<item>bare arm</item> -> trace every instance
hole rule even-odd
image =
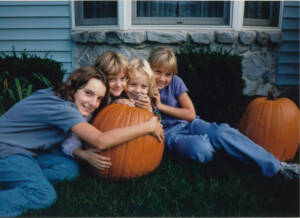
[[[146,134],[151,134],[156,137],[159,141],[163,141],[164,134],[162,126],[155,116],[148,121],[144,123],[135,125],[129,127],[119,128],[104,132],[102,132],[90,124],[86,122],[78,124],[72,127],[72,131],[85,141],[90,144],[101,150],[102,150],[121,144]]]
[[[186,91],[179,96],[178,100],[181,107],[182,108],[176,108],[162,103],[161,104],[159,92],[155,97],[156,99],[156,104],[159,110],[164,113],[170,116],[172,116],[176,118],[188,121],[191,121],[195,119],[196,115],[196,113],[192,102]]]

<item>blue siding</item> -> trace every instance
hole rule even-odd
[[[70,1],[0,1],[0,52],[11,53],[13,46],[18,54],[23,51],[43,57],[48,53],[48,57],[53,59],[62,63],[65,70],[68,72],[72,72],[72,42],[70,37],[71,29],[71,16]]]
[[[276,83],[279,85],[299,85],[299,36],[299,32],[300,28],[299,24],[300,18],[300,6],[299,2],[295,1],[291,1],[287,2],[284,2],[284,6],[282,28],[282,37],[283,41],[280,47]]]

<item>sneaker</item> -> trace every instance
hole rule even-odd
[[[300,164],[292,163],[280,162],[280,167],[279,171],[281,175],[282,174],[284,178],[291,180],[294,179],[300,179]]]

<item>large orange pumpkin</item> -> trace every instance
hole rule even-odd
[[[239,130],[255,142],[263,147],[270,152],[281,161],[291,160],[294,158],[299,146],[299,110],[295,103],[287,98],[282,98],[274,99],[271,95],[268,97],[260,97],[253,100],[247,107],[240,121]]]
[[[92,171],[96,174],[108,179],[127,179],[142,176],[156,169],[159,165],[162,158],[164,147],[163,142],[159,142],[153,135],[145,135],[118,146],[113,147],[100,152],[101,155],[111,158],[112,165],[108,170],[100,171],[92,167]],[[111,104],[98,113],[93,121],[93,125],[100,130],[104,132],[112,129],[134,125],[147,121],[155,115],[144,109],[117,104]]]

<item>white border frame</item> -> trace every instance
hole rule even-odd
[[[278,27],[256,26],[243,26],[244,0],[232,0],[230,12],[229,25],[175,25],[165,25],[161,26],[157,25],[132,25],[131,13],[132,11],[132,4],[131,0],[118,0],[118,25],[88,26],[75,26],[75,12],[74,1],[76,0],[71,0],[71,7],[72,11],[71,15],[72,23],[72,31],[81,30],[119,30],[124,31],[133,30],[238,30],[236,31],[245,30],[261,30],[280,31],[282,26],[283,6],[283,1],[281,1],[280,7]]]

